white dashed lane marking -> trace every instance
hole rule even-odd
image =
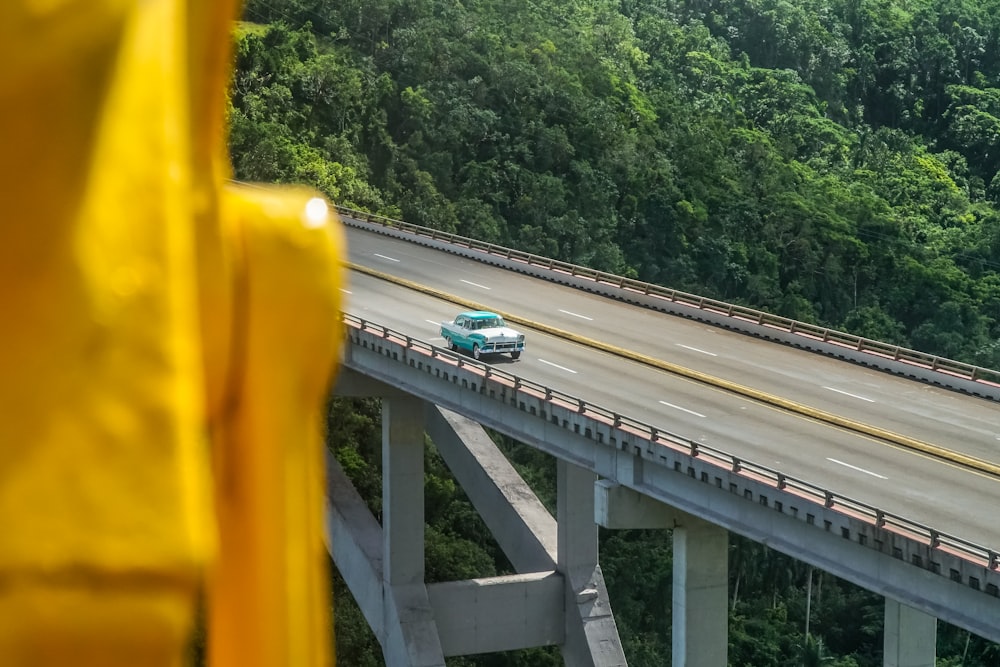
[[[700,353],[715,357],[717,354],[697,348],[682,344],[677,343],[676,345],[683,348]]]
[[[546,364],[559,369],[573,374],[577,374],[577,371],[570,369],[565,367],[543,359],[538,359],[539,362]]]
[[[847,463],[841,461],[833,458],[828,457],[827,460],[832,462],[846,467],[859,472],[870,475],[883,480],[888,479],[888,477],[882,475]]]
[[[572,316],[590,321],[593,321],[593,318],[562,309],[559,309],[559,312]]]
[[[693,415],[702,418],[706,417],[705,415],[686,408],[669,403],[662,400],[658,402],[664,405]]]
[[[876,400],[862,396],[851,393],[828,386],[824,386],[823,388],[837,393],[861,400],[868,402],[874,403]]]

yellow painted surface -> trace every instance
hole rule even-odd
[[[311,219],[303,213],[314,194],[263,188],[245,191],[225,186],[229,177],[223,111],[235,1],[187,2],[180,0],[13,0],[0,5],[0,140],[0,549],[0,665],[179,665],[192,626],[194,601],[200,589],[209,592],[212,665],[328,665],[332,643],[326,557],[321,538],[322,447],[319,411],[339,346],[340,239],[333,216]]]
[[[323,401],[343,332],[339,312],[341,276],[336,248],[344,247],[337,227],[337,243],[331,243],[326,204],[309,191],[278,191],[232,185],[224,200],[225,214],[239,221],[244,237],[246,273],[237,284],[238,302],[246,306],[239,316],[248,335],[238,342],[241,374],[239,395],[214,438],[222,551],[219,570],[213,577],[212,619],[224,637],[253,637],[253,641],[220,642],[212,647],[212,665],[322,665],[333,636],[329,613],[330,589],[325,569],[329,561],[322,539],[324,458],[321,432]]]

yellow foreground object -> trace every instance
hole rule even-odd
[[[339,356],[343,239],[333,215],[313,191],[231,186],[224,122],[225,89],[230,67],[230,26],[239,9],[235,0],[11,0],[0,10],[0,144],[0,665],[181,666],[194,622],[195,600],[205,594],[211,666],[331,665],[333,640],[327,555],[322,540],[322,402]]]

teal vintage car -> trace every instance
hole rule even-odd
[[[468,311],[458,314],[452,322],[441,322],[441,335],[444,339],[447,347],[454,351],[461,349],[471,353],[474,358],[478,359],[485,354],[510,354],[511,358],[518,359],[525,348],[525,336],[507,326],[504,320],[499,314],[488,311]]]

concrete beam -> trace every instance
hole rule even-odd
[[[537,646],[562,644],[564,640],[563,576],[551,571],[432,584],[428,585],[428,593],[439,632],[445,656],[449,656],[513,650]]]
[[[535,572],[555,569],[557,554],[557,536],[556,521],[500,451],[481,425],[454,412],[429,404],[427,414],[427,432],[453,474],[486,524],[495,539],[517,572]]]
[[[610,480],[603,479],[596,482],[594,489],[595,493],[595,523],[609,529],[673,529],[677,523],[690,519],[692,516]]]
[[[597,476],[591,471],[560,459],[557,463],[558,568],[565,578],[566,639],[561,651],[567,665],[601,667],[624,666],[626,662],[610,604],[602,573],[598,564],[598,541],[597,526],[594,522],[594,484]]]
[[[326,526],[328,551],[381,646],[386,664],[419,667],[444,667],[444,660],[427,590],[422,581],[416,584],[385,585],[383,571],[383,531],[334,457],[327,455],[327,501]]]
[[[327,547],[329,553],[370,627],[380,643],[384,643],[385,627],[382,561],[382,529],[333,455],[328,452],[326,469],[327,485],[325,522]]]
[[[368,376],[347,367],[344,367],[338,372],[333,392],[337,396],[353,398],[369,398],[373,397],[386,398],[395,398],[412,397],[412,395],[394,386]]]
[[[392,586],[386,589],[385,603],[386,631],[382,649],[386,665],[405,667],[445,667],[445,662],[426,586],[422,582],[411,584],[403,584]]]

